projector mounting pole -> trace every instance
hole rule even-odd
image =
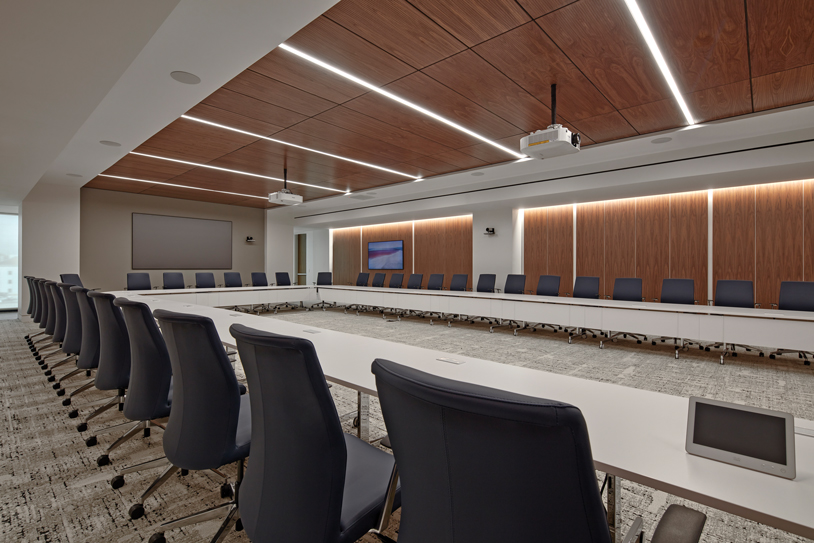
[[[552,125],[556,125],[556,111],[557,107],[556,94],[556,84],[551,84],[551,103],[552,121]]]
[[[284,189],[287,190],[287,168],[284,168]]]

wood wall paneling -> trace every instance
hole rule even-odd
[[[541,275],[548,275],[548,207],[524,210],[524,232],[523,237],[524,241],[523,270],[526,276],[526,290],[536,292],[537,284]]]
[[[414,272],[423,274],[423,283],[425,287],[431,274],[444,273],[444,287],[449,288],[453,274],[468,274],[468,287],[472,287],[472,216],[440,219],[416,221],[414,225],[414,235],[415,251]]]
[[[333,261],[333,283],[337,285],[355,284],[357,276],[361,271],[361,228],[346,228],[333,230],[333,243],[332,247]]]
[[[627,199],[625,200],[609,201],[605,203],[604,274],[605,296],[612,296],[616,278],[627,278],[636,277],[636,199]]]
[[[738,188],[713,190],[713,300],[718,279],[755,281],[755,186]]]
[[[604,254],[605,250],[604,241],[604,202],[577,205],[576,214],[576,224],[577,228],[576,235],[576,276],[594,276],[599,277],[599,297],[604,297],[605,290],[604,277]]]
[[[573,215],[574,205],[567,205],[548,208],[547,224],[548,242],[548,266],[547,275],[560,275],[560,296],[573,292],[573,260],[574,256],[573,251],[574,232]]]
[[[804,281],[814,281],[814,180],[808,180],[803,182],[804,186],[804,240]]]
[[[393,273],[404,273],[404,287],[413,269],[413,230],[412,221],[388,224],[362,227],[362,271],[371,273],[370,280],[371,285],[375,273],[385,273],[385,287],[389,284],[390,278]],[[369,242],[382,241],[395,241],[402,240],[404,249],[403,270],[369,270],[368,265],[368,256],[367,247]],[[426,287],[428,277],[424,277],[422,285]]]
[[[701,191],[670,195],[670,278],[690,278],[694,280],[695,298],[699,304],[705,304],[707,300],[708,262],[708,191]]]
[[[755,302],[767,309],[778,302],[781,281],[803,281],[803,212],[804,182],[791,182],[756,186],[755,226],[756,258]]]
[[[636,250],[635,261],[636,265],[635,276],[642,278],[643,297],[648,301],[659,298],[663,279],[670,277],[670,195],[641,198],[635,199],[635,228]]]

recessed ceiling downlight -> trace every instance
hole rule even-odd
[[[67,173],[66,175],[70,177],[80,178],[83,177],[82,175],[74,173]]]
[[[170,75],[173,79],[179,82],[184,84],[195,85],[200,83],[201,81],[200,77],[199,77],[194,74],[182,71],[173,71]]]
[[[652,140],[651,139],[651,143],[656,144],[663,144],[672,141],[672,137],[660,137]]]
[[[106,140],[100,140],[99,143],[106,146],[115,147],[119,147],[122,145],[119,143],[114,141]]]

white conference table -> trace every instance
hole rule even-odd
[[[163,309],[212,317],[223,343],[235,344],[228,330],[230,324],[239,323],[265,331],[305,338],[313,341],[327,379],[360,392],[360,417],[366,416],[366,395],[377,395],[371,364],[375,358],[383,358],[443,377],[531,396],[557,400],[578,406],[584,415],[588,426],[596,469],[612,475],[611,486],[618,490],[618,478],[626,479],[808,538],[814,537],[814,436],[796,434],[797,478],[792,481],[690,455],[685,452],[685,436],[689,399],[669,395],[518,367],[312,327],[304,325],[175,300],[154,291],[126,292],[111,293],[147,303],[153,309]],[[615,489],[608,509],[615,512],[609,520],[612,526],[619,526],[621,504],[619,491]],[[800,431],[814,435],[814,422],[797,419],[795,423]],[[451,358],[463,363],[441,362],[438,358]],[[616,541],[620,541],[625,528],[621,526]]]

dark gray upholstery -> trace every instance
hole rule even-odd
[[[374,276],[371,286],[374,287],[383,287],[386,275],[385,273],[375,273]]]
[[[42,304],[40,290],[39,285],[42,278],[32,278],[31,282],[31,286],[33,294],[34,304],[32,316],[32,321],[38,324],[41,322],[42,310]]]
[[[511,294],[524,294],[525,290],[526,276],[521,274],[508,274],[506,282],[504,288],[504,293]]]
[[[62,283],[67,283],[76,286],[84,286],[80,278],[79,274],[60,274],[60,278]]]
[[[112,303],[121,310],[130,340],[130,359],[131,365],[128,391],[124,405],[124,416],[131,420],[147,421],[166,417],[170,414],[172,373],[171,364],[164,339],[147,304],[123,298],[118,298]]]
[[[365,273],[363,272],[358,275],[355,286],[360,287],[366,287],[368,283],[369,277],[369,273]]]
[[[199,470],[212,469],[246,458],[249,454],[251,430],[249,394],[241,396],[235,374],[211,318],[156,309],[154,313],[162,331],[171,363],[173,376],[173,404],[163,440],[164,451],[170,463],[182,469]]]
[[[332,285],[332,272],[319,272],[317,278],[317,286],[325,286]]]
[[[59,343],[63,343],[66,329],[66,320],[65,303],[62,292],[58,286],[58,283],[49,281],[46,284],[50,290],[52,298],[54,303],[53,307],[54,313],[54,328],[52,341]]]
[[[252,454],[239,495],[241,517],[248,536],[255,543],[289,542],[308,543],[353,543],[375,526],[381,512],[394,462],[392,456],[342,431],[340,420],[326,382],[313,344],[308,340],[263,332],[240,325],[233,325],[229,330],[235,338],[252,394]],[[400,505],[400,497],[397,493],[395,507]]]
[[[450,291],[466,291],[467,287],[468,279],[468,274],[454,274],[451,281],[450,286]]]
[[[407,287],[409,289],[420,289],[423,281],[423,274],[411,274],[409,277]]]
[[[748,280],[718,280],[716,284],[715,298],[714,302],[716,306],[730,307],[755,308],[753,282]]]
[[[442,290],[444,278],[444,274],[431,274],[429,278],[427,286],[427,290]]]
[[[164,272],[162,277],[163,281],[163,289],[185,289],[185,283],[183,273],[179,272]]]
[[[100,390],[117,390],[128,389],[131,365],[129,335],[120,309],[112,304],[116,297],[111,294],[98,292],[88,292],[87,295],[95,306],[99,325],[99,361],[94,386]]]
[[[494,274],[481,274],[479,277],[476,292],[494,292],[495,287],[496,275]]]
[[[195,288],[215,288],[216,286],[214,277],[214,273],[210,272],[195,272]]]
[[[559,296],[560,276],[550,275],[541,275],[539,278],[536,290],[536,295],[549,296]]]
[[[77,304],[79,308],[82,328],[81,348],[77,362],[77,367],[83,369],[94,369],[98,367],[99,359],[99,325],[95,306],[88,297],[89,289],[82,287],[74,286],[69,289],[74,293]]]
[[[42,284],[45,296],[47,312],[45,316],[45,331],[47,335],[53,335],[54,333],[56,322],[56,318],[55,305],[51,286],[57,283],[53,281],[44,281]]]
[[[616,278],[614,282],[613,296],[613,300],[640,302],[642,301],[642,278]]]
[[[34,281],[37,292],[37,296],[38,306],[36,312],[35,322],[39,323],[39,328],[45,328],[47,320],[47,306],[44,283],[46,280],[42,278],[36,278]]]
[[[58,286],[62,294],[65,305],[66,323],[66,327],[65,334],[62,345],[62,350],[67,354],[76,354],[80,353],[82,335],[81,316],[75,293],[70,290],[73,285],[65,283],[59,283]]]
[[[573,298],[592,299],[599,299],[599,277],[577,277],[574,284]]]
[[[814,311],[814,282],[800,281],[785,281],[781,282],[778,306],[779,310],[808,311]]]
[[[242,287],[242,280],[239,272],[224,272],[224,287],[233,288]]]
[[[291,286],[291,282],[290,277],[288,272],[275,272],[276,286]]]
[[[377,359],[372,365],[385,422],[401,476],[403,510],[399,532],[399,543],[491,543],[502,541],[610,542],[610,535],[596,478],[586,424],[579,408],[563,403],[524,396],[436,377],[389,361]]]
[[[404,277],[404,273],[392,273],[388,286],[388,288],[401,288],[403,284]]]
[[[29,292],[29,304],[25,314],[31,315],[32,313],[34,301],[33,292],[32,282],[33,276],[24,276],[25,281],[26,280]]]
[[[662,516],[654,532],[650,543],[677,543],[696,542],[700,540],[706,520],[706,516],[692,509],[676,504],[671,504]]]
[[[268,286],[267,276],[266,276],[265,272],[252,272],[251,274],[252,286],[257,287],[264,287]]]
[[[694,305],[694,279],[676,279],[670,278],[663,280],[661,295],[661,303],[683,304]]]
[[[127,285],[126,290],[151,290],[151,283],[149,274],[141,272],[133,272],[127,274]]]

